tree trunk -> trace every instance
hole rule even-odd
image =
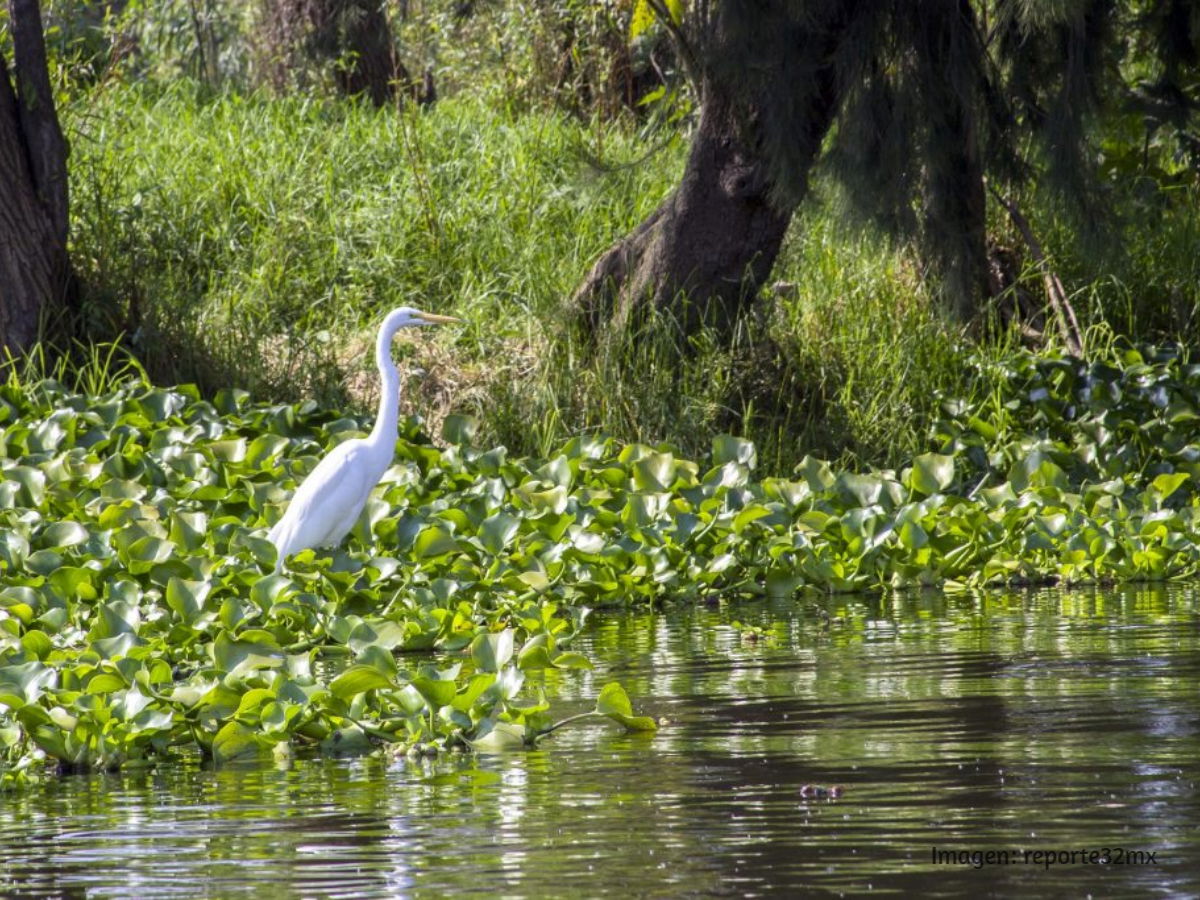
[[[925,186],[922,234],[930,261],[940,275],[941,289],[947,308],[961,322],[968,323],[976,320],[981,302],[988,294],[988,262],[986,228],[986,186],[974,123],[966,111],[960,108],[949,119],[953,126],[935,138],[940,165],[930,167],[932,174]]]
[[[768,198],[769,181],[730,104],[709,90],[681,184],[645,221],[601,257],[575,295],[575,301],[593,328],[606,321],[615,329],[623,328],[637,304],[648,301],[657,309],[672,311],[685,333],[706,322],[722,330],[732,324],[745,301],[767,277],[789,223],[791,210],[777,210]]]
[[[288,62],[294,65],[295,54],[301,52],[311,59],[333,62],[336,68],[334,76],[338,90],[346,95],[368,97],[375,106],[383,106],[395,100],[400,89],[416,97],[417,91],[410,74],[397,55],[388,18],[378,0],[270,0],[266,5],[266,21],[268,40],[283,49],[284,66],[278,71],[276,81],[286,82]]]
[[[33,0],[11,0],[9,5],[15,64],[15,85],[4,57],[0,55],[0,344],[12,352],[22,352],[36,342],[45,315],[61,305],[72,279],[67,253],[68,201],[65,144],[53,106],[38,4]]]
[[[934,66],[948,48],[958,48],[958,57],[982,58],[987,50],[976,45],[981,28],[976,22],[970,0],[957,0],[957,14],[947,14],[938,19],[938,28],[925,35],[928,45],[921,47],[920,58],[929,69],[923,74],[939,114],[931,117],[927,155],[930,161],[924,176],[924,220],[921,227],[928,254],[941,279],[941,289],[948,308],[963,323],[975,321],[981,301],[987,296],[989,267],[986,230],[986,192],[983,161],[981,157],[979,112],[976,101],[962,92]],[[986,81],[986,73],[977,72],[979,82]]]
[[[673,316],[685,336],[708,324],[725,337],[769,276],[800,194],[785,202],[775,196],[760,146],[758,109],[739,103],[710,76],[703,85],[701,118],[680,185],[644,222],[601,256],[571,300],[590,333],[623,330],[643,303]],[[830,67],[820,69],[799,102],[805,103],[808,129],[796,138],[801,144],[805,171],[796,174],[803,183],[837,109],[836,75]]]
[[[390,25],[378,2],[351,3],[344,13],[345,47],[352,55],[351,65],[338,71],[339,88],[348,95],[366,95],[375,106],[384,106],[394,100],[399,85],[411,88],[412,79],[395,52]]]

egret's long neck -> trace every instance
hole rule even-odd
[[[375,445],[394,446],[397,436],[400,383],[399,373],[391,355],[391,343],[394,332],[384,329],[378,336],[376,351],[376,360],[381,379],[381,391],[379,408],[375,424],[367,440]]]

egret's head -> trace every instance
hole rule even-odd
[[[389,336],[404,327],[419,326],[454,323],[463,321],[454,317],[429,313],[410,307],[400,307],[391,311],[385,319],[380,332]]]

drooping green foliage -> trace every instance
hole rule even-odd
[[[46,757],[67,768],[111,767],[196,750],[219,762],[256,752],[365,752],[379,745],[421,752],[457,747],[488,751],[526,746],[559,727],[537,689],[538,679],[592,665],[568,645],[593,607],[719,596],[791,597],[797,592],[1194,577],[1200,569],[1200,413],[1195,409],[1200,370],[1178,351],[1116,350],[1103,362],[1028,357],[976,372],[995,400],[969,408],[952,400],[931,436],[936,446],[899,470],[855,472],[807,457],[789,478],[756,478],[757,449],[745,439],[720,435],[702,465],[670,449],[580,436],[540,459],[472,447],[473,421],[449,418],[444,449],[429,444],[409,421],[397,446],[397,459],[344,550],[299,553],[285,574],[270,574],[275,552],[261,535],[326,446],[361,431],[363,422],[307,406],[260,406],[233,390],[204,402],[192,388],[159,389],[137,380],[89,397],[49,380],[0,386],[0,777],[8,785],[32,776]],[[617,685],[597,686],[596,713],[629,728],[652,729]]]
[[[814,82],[826,78],[831,101],[838,109],[825,162],[844,188],[850,212],[918,243],[964,313],[986,289],[987,185],[1007,191],[1037,191],[1075,213],[1074,224],[1085,236],[1118,226],[1104,204],[1100,146],[1108,135],[1126,133],[1131,109],[1144,118],[1145,142],[1127,145],[1143,153],[1142,166],[1149,169],[1151,142],[1169,124],[1174,139],[1155,147],[1154,159],[1175,157],[1169,168],[1178,172],[1194,154],[1200,78],[1196,48],[1200,38],[1200,7],[1185,1],[1137,3],[1085,0],[1062,3],[1026,3],[1013,0],[925,0],[915,3],[776,2],[764,5],[733,1],[719,4],[705,32],[710,78],[738,96],[771,171],[778,202],[790,209],[804,196],[809,183],[812,105],[801,100]]]

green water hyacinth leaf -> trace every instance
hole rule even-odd
[[[660,492],[669,490],[676,480],[676,461],[671,453],[649,453],[632,463],[632,475],[635,488],[640,491]]]
[[[413,553],[419,559],[427,559],[444,555],[458,550],[458,543],[449,531],[437,525],[427,525],[418,532],[413,544]]]
[[[278,435],[270,434],[263,434],[254,439],[247,447],[244,462],[249,469],[259,469],[279,454],[288,444],[288,440]]]
[[[529,671],[554,667],[547,644],[549,638],[544,633],[526,642],[519,652],[517,664],[519,669],[523,671]]]
[[[815,493],[821,493],[832,488],[836,481],[836,477],[828,463],[810,456],[805,456],[795,468],[795,473],[803,478],[808,485],[810,490]]]
[[[78,727],[79,721],[78,717],[71,715],[68,711],[61,707],[54,707],[47,712],[49,720],[63,730],[69,732],[74,730]]]
[[[124,555],[129,571],[136,575],[150,572],[156,565],[167,561],[173,558],[176,552],[176,546],[169,541],[153,537],[146,537],[135,542]]]
[[[238,596],[227,596],[222,602],[218,612],[218,620],[223,627],[231,632],[237,631],[241,626],[253,619],[258,617],[261,612],[257,606],[249,601]]]
[[[251,631],[243,632],[242,639],[234,639],[225,631],[221,631],[213,643],[213,661],[218,671],[234,677],[251,670],[280,668],[283,664],[285,655],[275,642],[273,636],[263,631]]]
[[[520,487],[516,490],[516,495],[520,497],[530,509],[537,513],[559,515],[566,510],[569,495],[566,488],[560,484],[549,489],[537,491],[528,489],[525,485]]]
[[[906,483],[909,488],[924,495],[929,495],[945,491],[953,484],[955,476],[955,462],[953,457],[935,453],[926,453],[914,458]]]
[[[905,521],[900,525],[898,532],[899,540],[904,547],[910,550],[919,550],[925,547],[929,542],[929,535],[921,525],[912,521]]]
[[[265,749],[263,741],[253,729],[237,721],[230,721],[220,728],[212,740],[211,753],[214,760],[220,764],[237,758],[259,753]]]
[[[457,684],[456,680],[438,678],[427,675],[419,675],[411,679],[411,684],[427,702],[432,711],[451,704],[457,692]]]
[[[87,679],[85,689],[88,694],[108,694],[123,690],[128,687],[128,683],[120,674],[109,671],[107,672],[98,672],[93,676]]]
[[[178,546],[190,552],[198,551],[204,546],[207,534],[209,522],[207,515],[202,512],[177,511],[172,514],[170,521],[169,539]]]
[[[1162,474],[1155,477],[1150,486],[1151,496],[1159,503],[1164,502],[1178,491],[1191,477],[1188,473],[1179,472],[1167,474]]]
[[[285,594],[292,586],[291,579],[281,574],[270,574],[256,581],[252,586],[250,592],[250,597],[253,602],[261,607],[269,607]]]
[[[141,626],[142,618],[140,608],[136,605],[125,601],[115,600],[100,607],[100,619],[95,623],[92,634],[96,637],[107,637],[120,634],[136,634]]]
[[[95,600],[98,595],[96,588],[97,571],[93,569],[86,569],[77,565],[63,565],[55,569],[47,580],[48,593],[64,603],[73,600]]]
[[[105,482],[101,489],[101,496],[106,499],[115,501],[124,500],[139,500],[146,496],[147,488],[135,480],[114,479]]]
[[[466,713],[470,712],[487,690],[492,687],[496,680],[496,675],[492,673],[478,673],[473,675],[467,685],[456,694],[451,703],[455,710]]]
[[[39,661],[32,661],[27,663],[0,667],[0,703],[11,708],[19,708],[41,699],[44,691],[57,683],[58,674],[55,669],[44,665]]]
[[[390,679],[395,677],[398,673],[398,667],[394,656],[387,650],[377,645],[373,645],[365,648],[357,654],[357,664],[372,667]]]
[[[45,499],[45,492],[46,476],[39,470],[25,465],[15,465],[2,471],[2,475],[5,482],[11,482],[19,488],[12,496],[12,500],[22,506],[33,508],[41,507]]]
[[[296,703],[268,701],[261,708],[259,719],[264,732],[269,736],[287,737],[303,713],[303,705]]]
[[[345,639],[345,643],[360,656],[370,650],[389,651],[406,644],[411,637],[408,625],[388,620],[372,620],[361,622],[354,626]]]
[[[557,486],[561,486],[568,489],[572,486],[574,479],[574,473],[569,460],[566,456],[560,454],[537,469],[535,473],[536,477]]]
[[[235,536],[230,546],[231,551],[244,550],[248,552],[255,563],[262,568],[269,570],[274,566],[277,551],[274,545],[269,541],[262,537],[239,531]]]
[[[61,554],[53,550],[42,549],[31,553],[25,560],[25,568],[36,574],[45,576],[51,574],[63,566],[64,560]]]
[[[50,524],[41,534],[37,542],[42,548],[69,548],[86,542],[91,535],[85,527],[76,522],[70,521],[61,521]]]
[[[755,468],[757,464],[756,448],[752,442],[745,439],[723,434],[713,438],[712,456],[714,464],[719,465],[732,461],[745,466],[749,469]]]
[[[21,568],[30,551],[29,541],[22,535],[14,531],[0,533],[0,560],[8,570],[15,571]]]
[[[92,641],[89,648],[103,659],[117,659],[127,656],[136,646],[144,646],[145,642],[140,639],[136,633],[126,632],[112,636]]]
[[[44,660],[53,649],[53,645],[48,636],[43,631],[36,629],[31,629],[21,636],[20,644],[28,653],[40,660]]]
[[[479,527],[478,538],[485,550],[495,555],[502,553],[508,546],[520,529],[520,519],[503,513],[496,513],[483,521]]]
[[[402,711],[410,716],[415,716],[428,711],[428,703],[418,690],[413,685],[407,684],[396,693],[396,699]]]
[[[136,718],[154,701],[134,687],[121,692],[114,698],[111,708],[117,718],[128,721]]]
[[[393,681],[375,667],[363,665],[356,665],[349,668],[334,679],[330,685],[330,689],[333,695],[341,699],[348,700],[369,690],[381,689],[395,689],[399,687]]]
[[[240,463],[245,460],[247,453],[247,441],[243,438],[232,438],[234,439],[221,440],[210,442],[207,446],[208,452],[215,460],[226,463]]]
[[[479,420],[473,416],[457,414],[452,414],[447,416],[443,422],[442,436],[448,443],[461,446],[468,446],[472,444],[479,427]]]
[[[485,719],[479,723],[475,737],[469,739],[470,747],[479,752],[507,752],[524,749],[528,744],[525,727],[512,722]]]
[[[1066,474],[1060,466],[1041,450],[1035,450],[1015,461],[1008,472],[1008,479],[1015,492],[1020,493],[1032,488],[1049,487],[1065,490],[1069,484]]]
[[[171,711],[149,708],[144,710],[132,719],[130,723],[133,727],[136,733],[143,737],[151,736],[156,732],[171,732],[176,724],[174,715]]]
[[[771,517],[774,511],[766,506],[757,504],[746,507],[734,517],[732,524],[732,530],[736,533],[741,533],[750,524],[764,518]]]
[[[622,725],[629,731],[656,731],[658,726],[652,718],[644,716],[635,716],[628,695],[618,682],[611,682],[602,688],[596,704],[596,712]]]
[[[640,528],[653,524],[665,513],[670,498],[668,494],[662,493],[652,493],[648,494],[630,494],[621,517],[622,521],[631,527]]]
[[[798,482],[779,479],[766,479],[763,483],[763,489],[766,496],[783,503],[790,509],[796,508],[812,494],[812,490],[806,482]]]
[[[514,652],[514,633],[512,629],[506,629],[500,632],[479,634],[471,644],[471,655],[476,666],[482,673],[497,673],[512,659]]]
[[[509,666],[500,671],[497,675],[491,691],[499,699],[507,701],[512,700],[518,695],[524,683],[525,676],[517,667]]]

